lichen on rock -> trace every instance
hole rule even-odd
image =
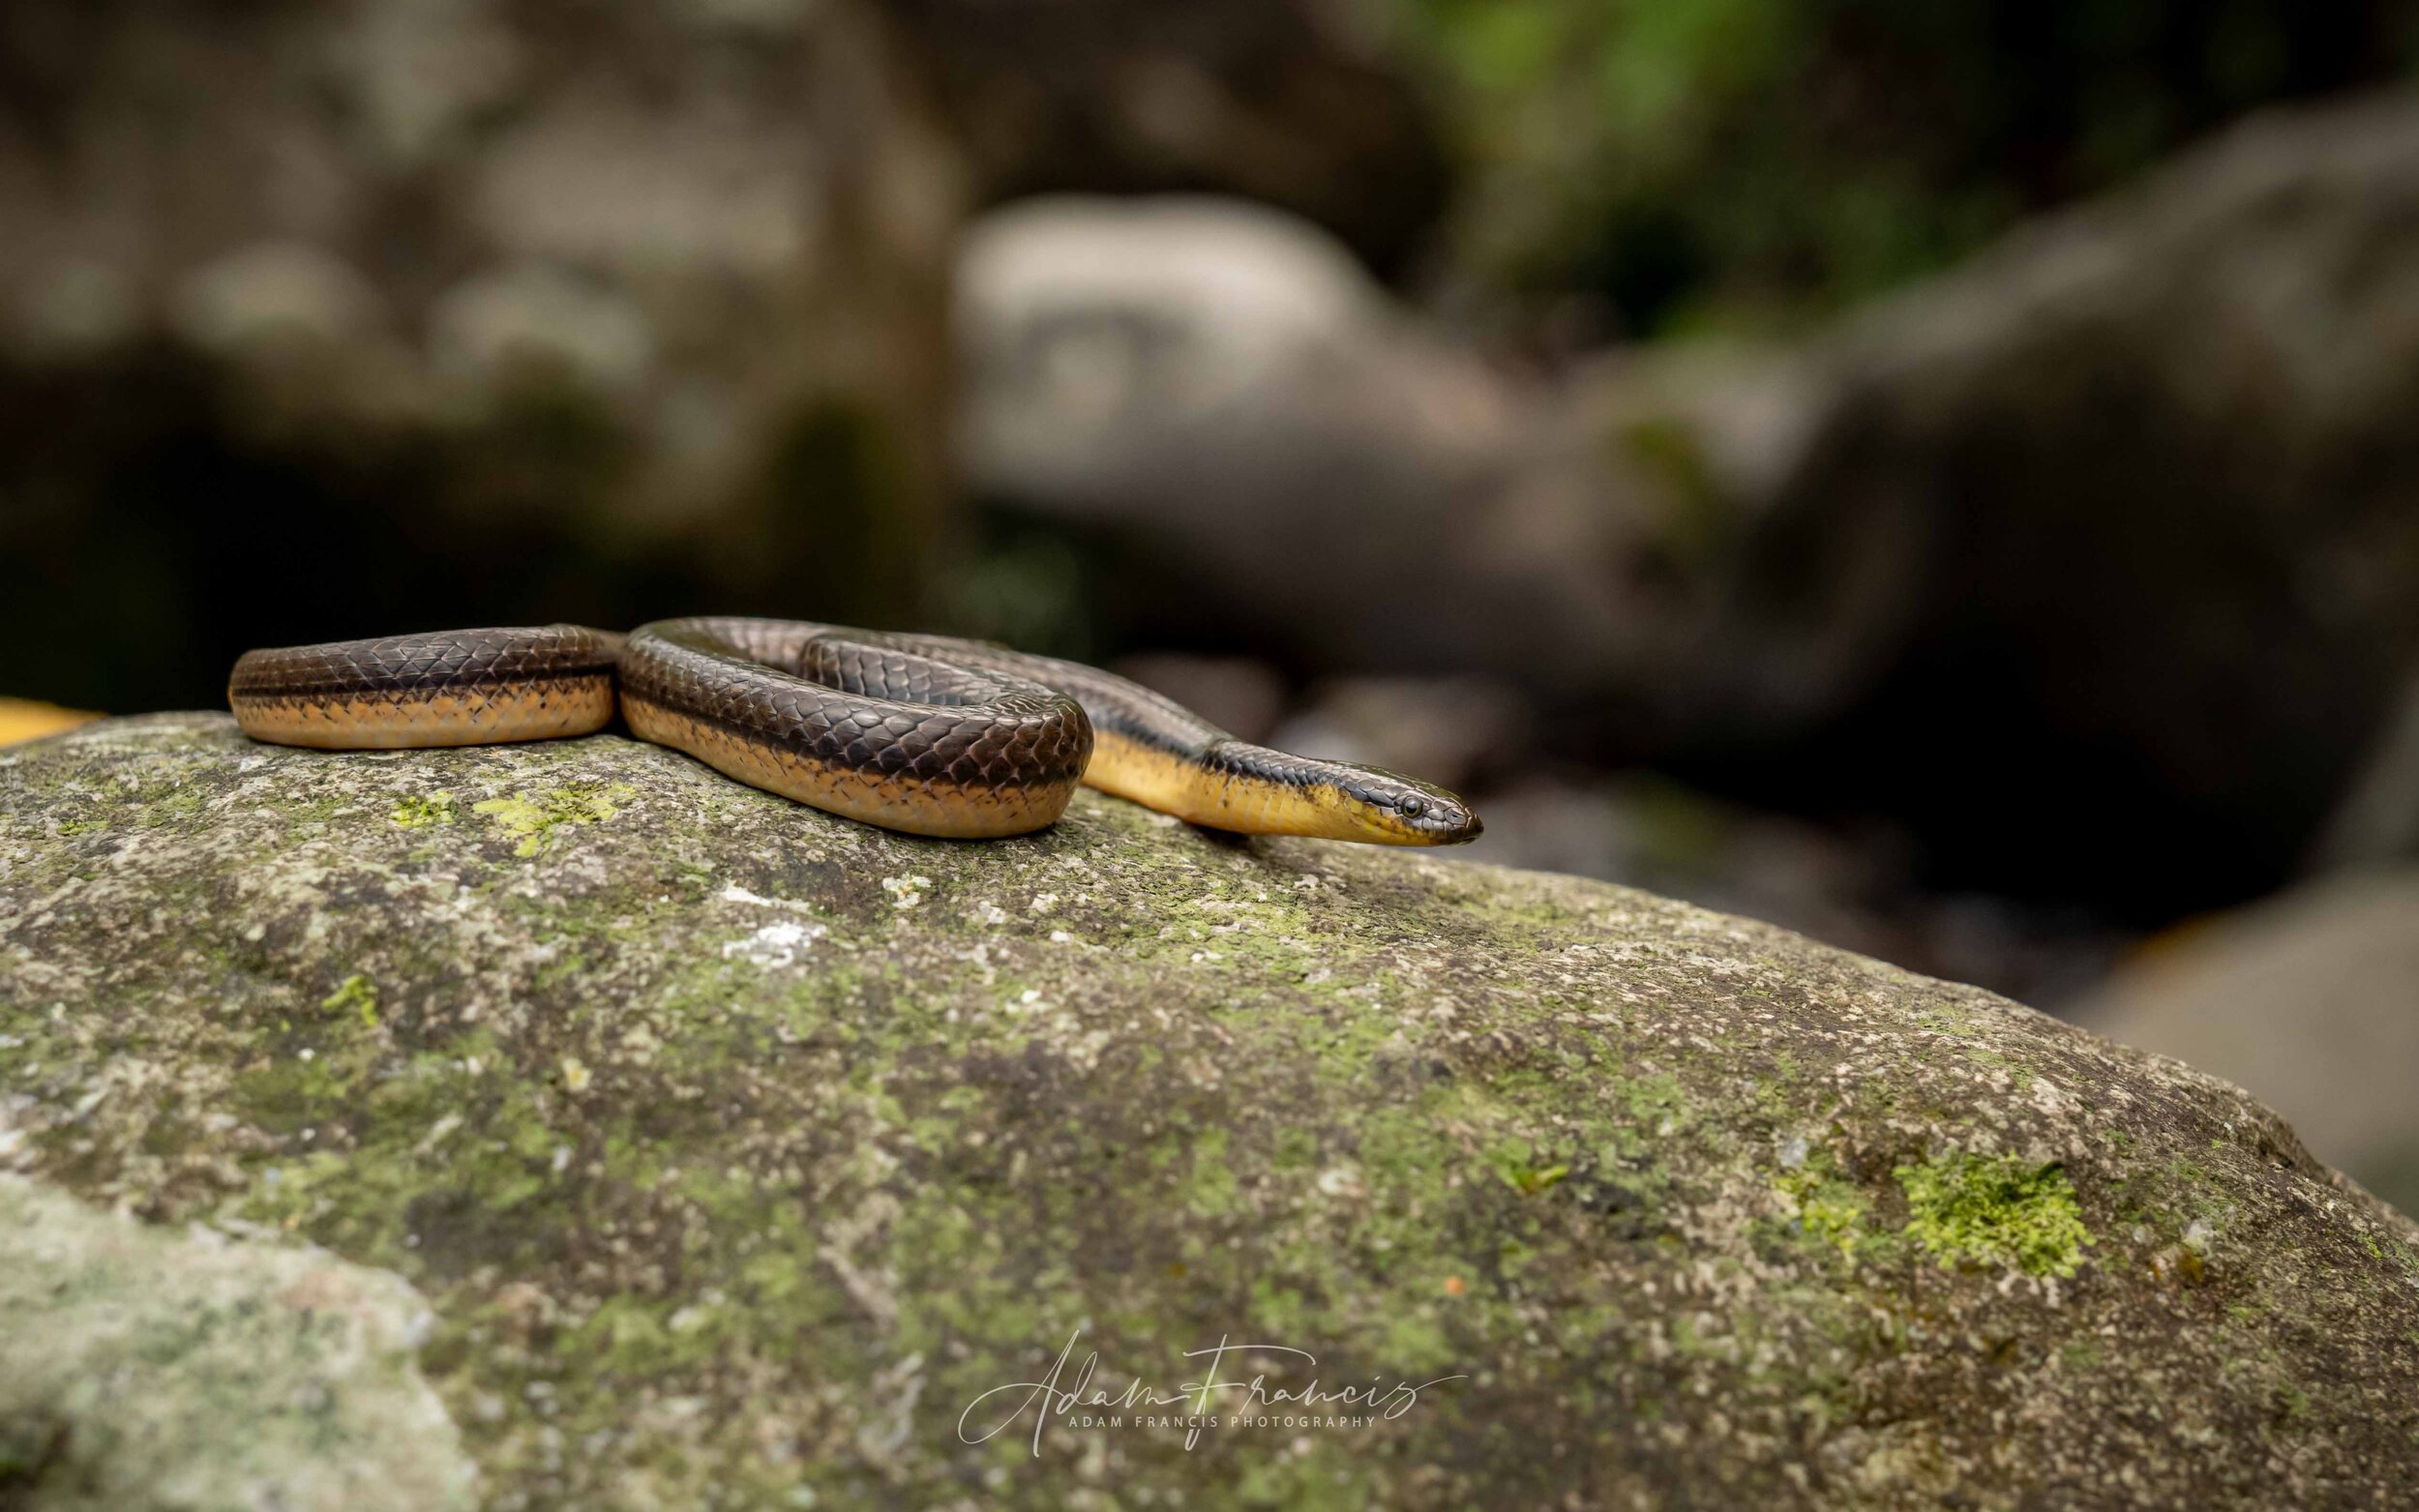
[[[252,746],[221,716],[105,722],[0,755],[0,1164],[76,1201],[231,1234],[264,1265],[302,1242],[407,1280],[435,1315],[418,1356],[493,1505],[2375,1505],[2419,1473],[2419,1230],[2309,1157],[2285,1124],[2234,1088],[1973,990],[1920,978],[1764,927],[1597,883],[1324,843],[1220,839],[1087,792],[1048,833],[987,845],[916,840],[849,823],[736,785],[672,752],[614,738],[403,754],[328,755]],[[1094,1389],[1177,1388],[1221,1340],[1309,1351],[1324,1384],[1442,1380],[1400,1413],[1304,1429],[1225,1391],[1206,1431],[1024,1413],[992,1438],[966,1431],[984,1395],[1096,1354]],[[1229,1357],[1221,1379],[1296,1390],[1309,1367],[1265,1349]],[[53,1321],[0,1335],[0,1379]],[[38,1400],[9,1408],[0,1441],[58,1408]]]
[[[471,1505],[475,1475],[443,1407],[417,1369],[415,1351],[431,1322],[427,1307],[401,1278],[348,1264],[310,1248],[230,1239],[206,1230],[189,1238],[89,1208],[17,1176],[0,1174],[0,1504],[116,1512],[316,1507],[420,1512]]]

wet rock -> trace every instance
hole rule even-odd
[[[2310,1158],[2284,1122],[2232,1087],[1970,989],[1921,978],[1765,927],[1597,883],[1320,843],[1221,841],[1087,792],[1050,833],[988,845],[920,841],[853,825],[732,784],[674,753],[615,739],[362,756],[254,748],[216,715],[105,722],[0,754],[0,1157],[45,1193],[292,1245],[403,1275],[436,1316],[419,1357],[492,1500],[506,1504],[983,1503],[1060,1507],[1102,1495],[1217,1507],[1334,1497],[1413,1507],[1644,1500],[1790,1506],[2380,1504],[2419,1471],[2419,1230]],[[1176,1388],[1220,1338],[1309,1350],[1324,1382],[1436,1381],[1400,1411],[1350,1425],[1213,1427],[1088,1426],[984,1394],[1098,1355],[1096,1386]],[[1260,1350],[1218,1379],[1299,1390],[1311,1366]]]

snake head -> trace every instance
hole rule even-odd
[[[1340,837],[1369,843],[1399,845],[1439,845],[1464,844],[1478,837],[1483,825],[1462,798],[1439,786],[1380,769],[1362,767],[1337,786],[1350,832]]]

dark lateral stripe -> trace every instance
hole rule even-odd
[[[1203,766],[1221,775],[1273,784],[1300,791],[1338,786],[1334,764],[1249,744],[1241,741],[1222,741],[1214,745],[1201,756]]]
[[[870,782],[919,786],[940,797],[1043,790],[1079,782],[1080,772],[1034,772],[1026,780],[972,786],[947,779],[918,779],[907,771],[882,765],[880,752],[875,761],[852,763],[805,748],[779,741],[761,728],[690,706],[676,706],[623,690],[623,701],[655,718],[717,730],[767,755],[768,759],[794,761],[825,780],[838,774]]]
[[[578,685],[580,691],[593,691],[588,685],[613,677],[614,663],[566,667],[536,673],[471,667],[449,673],[415,674],[407,679],[381,676],[366,669],[346,677],[300,679],[284,676],[274,670],[230,680],[230,697],[254,702],[353,699],[373,696],[416,702],[474,691],[532,692],[565,684]]]
[[[656,717],[719,730],[750,746],[832,773],[844,773],[877,781],[918,784],[939,792],[971,792],[1043,789],[1076,781],[1081,773],[1033,771],[1024,781],[995,783],[976,789],[951,781],[916,778],[902,768],[884,765],[884,757],[912,758],[895,746],[879,749],[873,761],[851,763],[803,746],[779,740],[762,727],[710,710],[669,703],[624,687],[621,696],[626,704],[634,704]]]
[[[1096,729],[1116,735],[1154,752],[1186,760],[1200,759],[1204,754],[1194,743],[1179,738],[1170,731],[1124,717],[1118,711],[1095,710],[1087,705],[1087,712]]]

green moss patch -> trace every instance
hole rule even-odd
[[[1836,1251],[1843,1260],[1855,1258],[1861,1244],[1869,1241],[1867,1219],[1869,1205],[1863,1194],[1851,1183],[1837,1176],[1822,1159],[1784,1172],[1775,1186],[1800,1233],[1814,1243]]]
[[[2097,1242],[2082,1221],[2073,1185],[2060,1168],[2009,1157],[1991,1159],[1954,1155],[1896,1169],[1893,1173],[1904,1192],[1911,1211],[1904,1232],[1944,1266],[2016,1267],[2031,1275],[2072,1277],[2082,1260],[2082,1249]]]
[[[549,788],[533,795],[525,791],[476,803],[471,808],[515,844],[515,855],[526,858],[538,856],[548,848],[553,832],[562,826],[595,824],[613,817],[618,804],[630,802],[634,791],[625,785],[582,783]]]
[[[439,790],[428,794],[407,796],[398,803],[389,815],[392,822],[399,827],[407,829],[453,823],[457,816],[456,798],[450,791]]]

